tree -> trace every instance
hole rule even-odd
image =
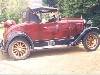
[[[7,0],[0,0],[0,4],[1,2],[0,6],[1,12],[0,11],[1,15],[1,20],[6,19],[8,17],[6,15],[7,11],[6,13],[7,9],[7,4],[8,4]]]
[[[93,18],[94,17],[93,21],[93,25],[96,26],[100,23],[99,18],[100,20],[100,12],[99,14],[95,13],[92,13],[95,11],[90,11],[91,8],[97,5],[99,5],[100,7],[100,0],[58,0],[58,4],[59,8],[60,11],[62,16],[71,17],[79,17],[83,16],[84,19],[88,20],[88,18]],[[98,9],[94,12],[98,12],[99,9]]]
[[[49,6],[50,7],[57,7],[58,1],[59,0],[43,0],[44,4]]]
[[[21,13],[23,10],[24,9],[28,6],[25,5],[27,5],[27,1],[25,0],[0,0],[1,16],[2,16],[1,21],[5,20],[6,19],[12,19],[16,21],[16,22],[20,22],[19,21],[21,17]]]
[[[60,10],[62,14],[62,15],[70,17],[71,16],[78,16],[82,15],[85,16],[87,12],[87,11],[89,8],[90,7],[91,7],[97,3],[97,0],[58,0],[59,2],[58,3]]]
[[[47,0],[42,0],[44,5],[48,5],[48,4]]]
[[[62,16],[71,17],[79,17],[83,16],[84,19],[88,20],[88,18],[93,18],[93,24],[94,26],[98,26],[100,23],[100,13],[99,14],[98,11],[100,12],[100,5],[100,0],[56,0],[56,4],[57,2],[56,7],[57,5],[59,9]],[[47,0],[43,0],[45,4],[49,5],[48,4],[48,1]],[[53,0],[48,0],[51,1]],[[52,6],[52,1],[51,4]],[[94,8],[95,5],[96,7]],[[96,6],[99,6],[99,7],[98,7]],[[99,8],[98,10],[97,8],[98,8]],[[92,12],[91,10],[92,8]]]

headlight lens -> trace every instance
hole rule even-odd
[[[83,19],[84,24],[87,22],[85,21],[87,20]]]
[[[92,24],[92,22],[93,21],[89,20],[88,19],[87,24]]]

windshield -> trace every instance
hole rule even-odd
[[[55,22],[57,19],[59,15],[58,16],[58,12],[49,12],[47,13],[42,13],[42,23],[51,22]]]

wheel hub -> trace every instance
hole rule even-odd
[[[92,34],[93,35],[90,34],[87,39],[86,41],[87,43],[88,48],[90,48],[91,49],[96,47],[98,41],[96,36]]]
[[[27,47],[25,43],[21,41],[19,41],[15,43],[14,44],[12,48],[12,51],[14,55],[14,56],[19,57],[21,57],[27,54]]]

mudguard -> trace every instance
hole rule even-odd
[[[14,38],[21,37],[25,38],[29,43],[32,49],[35,48],[33,46],[33,42],[29,36],[25,33],[23,32],[13,32],[9,34],[7,38],[6,45],[4,46],[4,50],[7,51],[9,46],[9,45]]]
[[[83,40],[84,36],[88,33],[92,31],[95,32],[99,33],[100,32],[98,27],[89,27],[85,29],[84,29],[82,33],[73,41],[75,42],[73,42],[69,45],[74,46],[82,40]]]

